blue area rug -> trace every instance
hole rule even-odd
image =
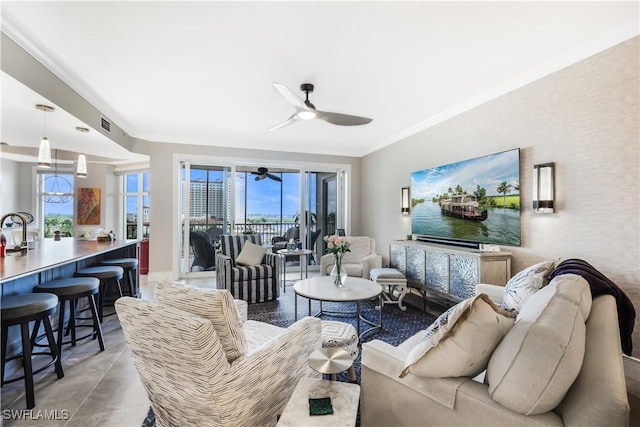
[[[396,346],[419,331],[427,328],[435,319],[439,311],[444,311],[446,307],[433,306],[429,313],[410,305],[405,302],[406,311],[401,311],[396,305],[388,305],[384,307],[383,316],[383,330],[373,330],[362,337],[361,343],[377,339]],[[248,312],[248,319],[265,322],[286,328],[294,322],[294,293],[292,287],[287,287],[286,293],[281,292],[280,297],[275,301],[249,305]],[[378,304],[377,300],[361,303],[361,312],[363,317],[377,323],[378,317],[378,311],[374,308]],[[339,311],[356,313],[356,303],[323,303],[323,311]],[[355,315],[332,315],[324,314],[322,320],[338,320],[356,326]],[[308,314],[308,306],[307,299],[298,296],[298,319]],[[155,427],[155,417],[151,408],[142,425],[144,427]],[[360,365],[361,353],[353,363],[359,384],[360,381]],[[350,382],[346,372],[337,376],[338,381]],[[318,312],[320,303],[312,302],[312,315]],[[371,326],[361,322],[361,333]]]

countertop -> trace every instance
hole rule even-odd
[[[138,240],[118,240],[114,242],[100,242],[89,240],[80,240],[73,238],[63,238],[58,241],[51,238],[37,240],[34,249],[29,249],[24,256],[20,252],[8,253],[6,257],[0,259],[0,282],[16,279],[31,274],[57,266],[87,258],[138,243]]]

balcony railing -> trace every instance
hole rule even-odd
[[[287,229],[294,227],[298,224],[294,222],[266,222],[264,223],[236,223],[231,234],[247,234],[260,235],[263,243],[266,244],[270,243],[273,237],[284,235]],[[207,232],[209,229],[219,227],[214,224],[190,224],[190,231],[203,231]]]
[[[270,243],[273,237],[279,236],[283,236],[289,228],[299,225],[294,222],[267,222],[263,223],[236,223],[231,234],[249,234],[260,235],[263,243],[266,244]],[[190,231],[202,231],[206,232],[210,229],[220,227],[213,224],[204,224],[192,223],[190,226]],[[137,224],[133,223],[127,223],[127,239],[133,239],[137,238]],[[143,238],[149,238],[149,222],[143,225]]]

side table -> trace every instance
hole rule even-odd
[[[333,427],[342,426],[355,426],[360,394],[360,386],[356,384],[324,380],[307,377],[303,377],[299,381],[277,424],[278,427],[321,426],[329,426]],[[330,397],[334,414],[309,416],[309,397],[310,391],[315,394]]]
[[[283,292],[287,293],[286,292],[286,261],[288,257],[298,257],[300,266],[300,279],[303,280],[303,267],[302,262],[304,257],[304,270],[305,274],[304,278],[308,278],[308,256],[314,253],[308,249],[298,249],[294,251],[290,251],[287,249],[281,249],[276,252],[280,257],[282,267],[283,277],[282,281],[283,287]]]

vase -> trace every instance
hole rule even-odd
[[[330,274],[330,276],[332,279],[334,286],[339,287],[343,287],[346,281],[347,277],[347,273],[343,267],[342,268],[341,259],[337,258],[336,257],[336,261]]]

